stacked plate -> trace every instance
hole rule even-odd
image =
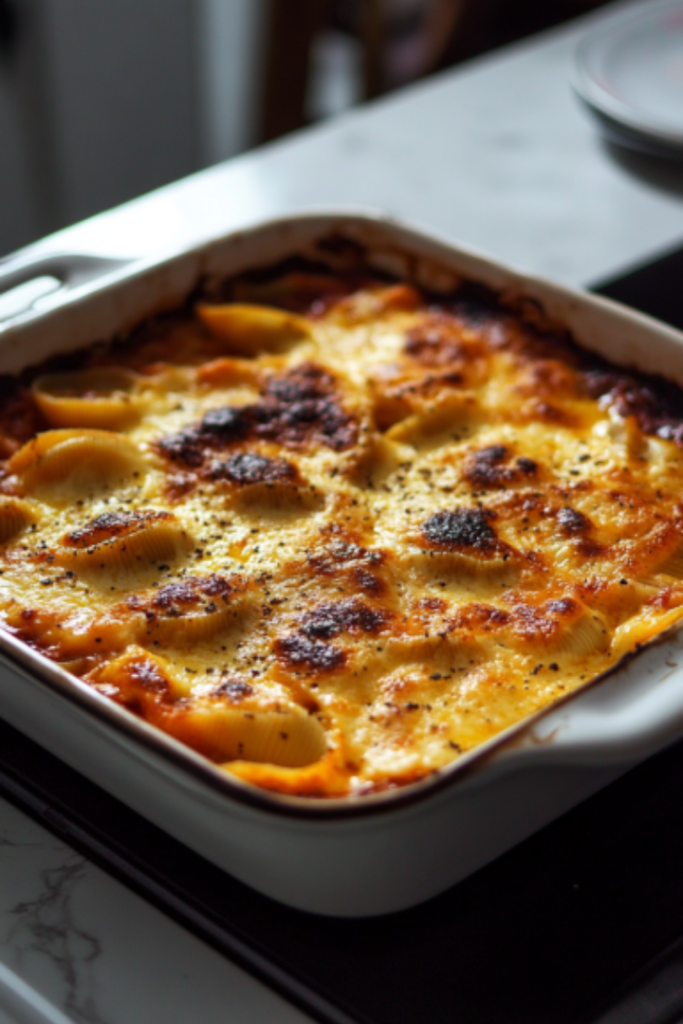
[[[575,86],[580,97],[599,121],[604,134],[613,141],[643,151],[683,160],[683,0],[646,0],[646,2],[629,6],[605,18],[582,39],[578,47]]]

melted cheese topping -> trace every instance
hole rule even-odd
[[[677,620],[683,611],[682,396],[675,386],[615,370],[579,349],[563,334],[531,326],[489,297],[473,303],[466,290],[436,304],[407,285],[292,272],[265,282],[233,281],[228,303],[213,301],[145,325],[126,342],[92,348],[65,369],[45,367],[5,386],[0,404],[0,455],[4,458],[0,502],[0,604],[5,628],[91,686],[240,776],[272,791],[318,796],[360,794],[414,782],[598,675]]]

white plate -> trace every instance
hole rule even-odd
[[[608,17],[582,39],[578,45],[575,87],[581,97],[598,117],[610,136],[627,145],[683,157],[683,0],[648,0],[642,4]]]

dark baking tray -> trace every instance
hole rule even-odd
[[[672,1024],[683,1015],[683,833],[683,742],[659,754],[450,891],[420,907],[383,918],[361,921],[326,919],[285,908],[239,884],[0,721],[0,792],[193,932],[266,982],[317,1020],[333,1024],[579,1024]],[[667,254],[595,289],[683,328],[683,249]]]

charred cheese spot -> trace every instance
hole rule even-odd
[[[314,364],[301,364],[283,376],[273,375],[267,379],[261,399],[257,403],[238,407],[223,407],[210,410],[197,427],[191,427],[163,438],[157,444],[158,452],[171,460],[193,468],[202,467],[213,452],[224,450],[240,440],[257,439],[273,442],[285,448],[295,449],[322,445],[334,451],[344,451],[357,443],[358,425],[353,416],[341,406],[334,378]]]
[[[342,451],[354,444],[357,438],[357,425],[351,416],[343,410],[335,393],[336,389],[333,377],[314,364],[303,364],[281,377],[274,376],[267,383],[263,400],[254,408],[254,432],[257,436],[271,439],[287,447],[296,447],[306,444],[321,444],[335,451]]]
[[[249,683],[242,679],[230,677],[221,681],[212,692],[214,696],[223,697],[235,703],[240,703],[255,693],[254,688]]]
[[[161,439],[157,445],[159,452],[171,460],[193,468],[200,467],[204,461],[204,452],[201,433],[196,430],[188,429]]]
[[[104,513],[82,527],[69,533],[64,539],[64,544],[69,547],[83,549],[109,541],[129,536],[154,524],[173,522],[173,516],[165,512],[120,511]]]
[[[161,670],[158,664],[149,658],[133,660],[130,665],[130,681],[136,686],[148,693],[154,694],[164,698],[170,696],[171,688],[168,678]]]
[[[463,472],[465,479],[476,489],[502,488],[517,483],[527,483],[536,477],[539,468],[536,462],[524,456],[516,458],[511,464],[506,464],[509,457],[509,450],[503,445],[493,445],[470,454],[465,461]]]
[[[132,594],[127,601],[128,607],[145,615],[145,628],[140,640],[161,642],[172,647],[189,647],[209,641],[217,635],[227,637],[231,631],[243,631],[253,608],[244,600],[248,587],[243,579],[237,576],[228,579],[216,573],[206,577],[186,577],[177,582],[168,584],[151,594]]]
[[[495,530],[491,525],[492,513],[486,510],[477,508],[462,508],[454,511],[444,511],[438,512],[428,518],[421,527],[424,540],[429,546],[437,550],[461,550],[472,551],[483,554],[494,554],[499,550],[499,543]]]
[[[288,668],[316,673],[324,673],[334,671],[343,667],[347,659],[345,652],[337,647],[309,637],[305,633],[301,632],[277,639],[274,645],[274,649],[279,661]]]
[[[345,632],[367,634],[376,634],[385,626],[390,614],[385,610],[372,608],[357,598],[350,598],[334,603],[322,603],[303,616],[301,630],[308,638],[320,639],[331,639]]]
[[[386,590],[386,583],[376,575],[361,566],[356,566],[352,571],[352,578],[358,589],[367,594],[380,596]]]
[[[215,461],[210,464],[210,475],[213,480],[225,480],[240,485],[245,485],[261,483],[294,482],[298,476],[296,468],[289,462],[283,459],[275,459],[254,453],[246,452],[234,456],[226,461]]]
[[[520,553],[499,538],[492,524],[496,514],[488,509],[463,507],[435,513],[421,524],[417,552],[411,551],[403,560],[406,565],[424,578],[440,586],[484,593],[510,583],[518,577],[522,563]]]
[[[156,592],[151,598],[148,605],[149,615],[153,617],[158,614],[173,617],[181,616],[185,611],[192,610],[208,601],[205,609],[212,614],[217,603],[229,604],[230,595],[236,590],[235,583],[215,574],[205,578],[195,577],[185,578],[179,582],[166,585]],[[133,596],[128,600],[131,607],[140,607],[138,600]],[[241,581],[236,585],[240,587]]]
[[[215,438],[217,444],[228,444],[245,436],[249,430],[248,412],[244,409],[224,407],[210,410],[204,417],[198,432],[198,436],[208,435],[208,438]]]
[[[568,506],[566,506],[557,512],[557,523],[564,535],[570,537],[584,537],[590,532],[592,525],[589,518],[581,512]]]

